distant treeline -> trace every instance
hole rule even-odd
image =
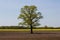
[[[0,29],[30,29],[30,27],[18,26],[0,26]],[[60,27],[51,27],[46,26],[42,27],[33,27],[33,29],[60,29]]]

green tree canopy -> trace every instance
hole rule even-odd
[[[19,23],[19,25],[23,25],[28,26],[32,28],[32,27],[40,25],[39,20],[40,19],[44,17],[40,14],[42,13],[37,11],[37,7],[33,5],[31,6],[23,6],[25,7],[21,8],[21,12],[18,17],[18,19],[22,19],[23,21]]]

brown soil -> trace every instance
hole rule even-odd
[[[31,34],[28,32],[0,32],[0,40],[60,40],[60,32],[38,32],[40,33],[36,32],[33,34]]]

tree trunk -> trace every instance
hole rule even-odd
[[[33,29],[32,25],[30,25],[31,27],[31,34],[33,34]]]

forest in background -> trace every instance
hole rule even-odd
[[[30,29],[30,27],[18,26],[0,26],[0,29]],[[46,26],[42,27],[33,27],[33,29],[60,29],[60,27],[53,27]]]

